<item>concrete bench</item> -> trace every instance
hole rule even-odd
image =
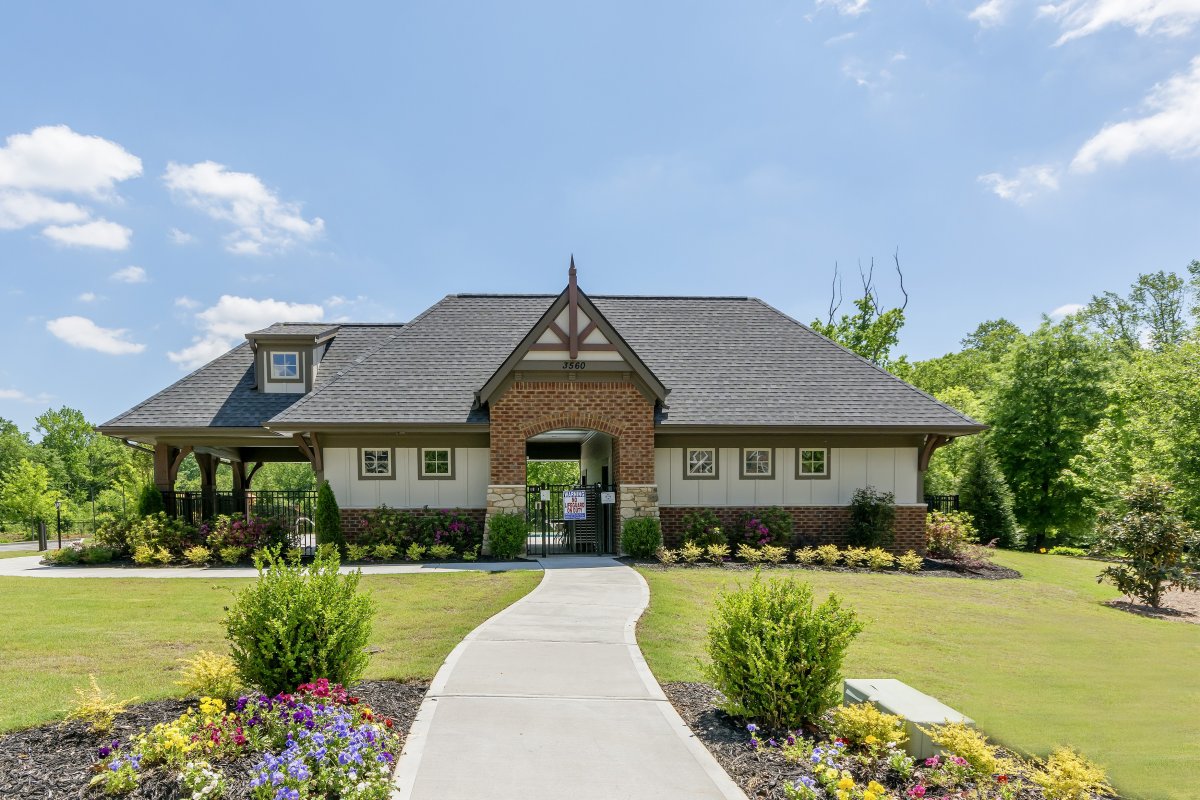
[[[844,701],[846,705],[869,702],[876,706],[882,712],[903,717],[908,739],[905,747],[908,754],[918,759],[923,759],[942,752],[919,728],[959,721],[974,728],[973,720],[938,701],[898,680],[892,679],[846,679],[844,690]]]

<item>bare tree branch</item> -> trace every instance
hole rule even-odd
[[[904,285],[904,278],[898,255],[898,246],[894,253],[894,260],[899,279],[900,289],[904,297],[904,301],[900,308],[901,312],[905,310],[909,301],[909,296]]]
[[[828,313],[827,324],[832,327],[836,312],[840,308],[842,301],[842,288],[841,279],[839,272],[838,264],[835,260],[835,268],[831,284],[831,296]]]

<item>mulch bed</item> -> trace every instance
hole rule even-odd
[[[990,562],[961,563],[961,562],[937,560],[926,557],[921,571],[914,573],[905,573],[895,569],[879,571],[874,571],[864,568],[851,568],[843,566],[804,565],[787,562],[776,564],[752,564],[729,560],[719,565],[706,562],[691,564],[679,562],[667,566],[656,560],[635,559],[627,556],[618,559],[628,565],[655,571],[662,571],[682,569],[699,569],[752,572],[756,568],[776,570],[815,571],[868,574],[887,574],[935,578],[968,578],[988,580],[1017,579],[1023,577],[1019,571]]]
[[[806,764],[789,763],[779,749],[769,748],[752,749],[748,746],[749,736],[744,726],[715,706],[723,698],[719,692],[707,684],[686,682],[670,682],[661,684],[665,694],[685,722],[712,754],[733,780],[751,799],[785,799],[783,786],[811,773]]]
[[[173,721],[193,703],[167,699],[132,706],[118,717],[112,731],[107,734],[93,734],[85,723],[52,723],[0,736],[0,796],[6,800],[62,800],[68,798],[98,798],[104,795],[96,788],[89,788],[98,747],[118,738],[124,745],[132,735],[156,724]],[[351,690],[378,714],[393,718],[396,731],[407,732],[428,688],[428,682],[362,681]],[[185,796],[174,776],[162,770],[144,772],[139,788],[128,797],[140,800],[178,800]],[[251,769],[261,756],[256,753],[231,762],[214,763],[225,775],[230,787],[225,797],[233,800],[250,797]]]
[[[1147,605],[1134,602],[1130,599],[1106,601],[1104,605],[1120,610],[1151,618],[1196,624],[1200,624],[1200,592],[1186,592],[1172,589],[1164,594],[1161,605],[1157,608]]]

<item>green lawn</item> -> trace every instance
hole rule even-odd
[[[250,579],[208,581],[203,579],[60,579],[0,578],[0,594],[7,620],[0,642],[0,730],[9,730],[62,717],[74,696],[73,687],[86,685],[88,673],[95,674],[102,688],[122,697],[153,699],[173,695],[180,659],[202,649],[226,651],[221,620],[234,591]],[[538,571],[497,573],[364,576],[362,584],[379,602],[371,646],[383,649],[372,657],[367,678],[431,678],[452,648],[478,624],[532,590],[542,575]]]
[[[1200,626],[1142,618],[1102,606],[1099,601],[1118,596],[1113,589],[1095,584],[1096,562],[1002,551],[996,560],[1023,572],[1024,580],[988,581],[806,571],[798,574],[812,583],[819,596],[835,590],[867,620],[868,627],[851,648],[846,666],[847,677],[897,677],[968,715],[995,740],[1019,750],[1043,755],[1056,744],[1072,744],[1107,767],[1116,786],[1127,797],[1194,799],[1200,782]],[[660,681],[700,680],[707,618],[716,589],[749,580],[749,574],[705,570],[642,571],[651,587],[651,606],[639,624],[639,640],[651,668]]]
[[[20,550],[5,550],[0,552],[0,559],[3,559],[39,555],[38,551]]]

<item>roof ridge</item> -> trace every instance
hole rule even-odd
[[[353,372],[395,339],[411,330],[435,309],[443,304],[452,295],[447,295],[426,309],[409,322],[398,326],[400,331],[389,336],[374,347],[354,359],[352,363],[337,373],[331,380],[321,387],[306,394],[297,402],[289,406],[262,423],[264,426],[273,422],[280,416],[294,410],[302,407],[335,384],[347,375]]]
[[[891,373],[874,362],[857,353],[833,339],[815,330],[759,298],[755,297],[750,299],[814,335],[830,343],[899,384],[955,414],[971,424],[983,424],[919,388]]]
[[[664,300],[725,300],[748,301],[756,299],[748,296],[726,295],[665,295],[648,294],[644,295],[632,294],[592,294],[587,295],[593,299]],[[555,299],[562,293],[552,294],[526,293],[457,293],[447,296],[455,298],[491,298],[508,299],[517,298],[540,299],[546,298]]]

